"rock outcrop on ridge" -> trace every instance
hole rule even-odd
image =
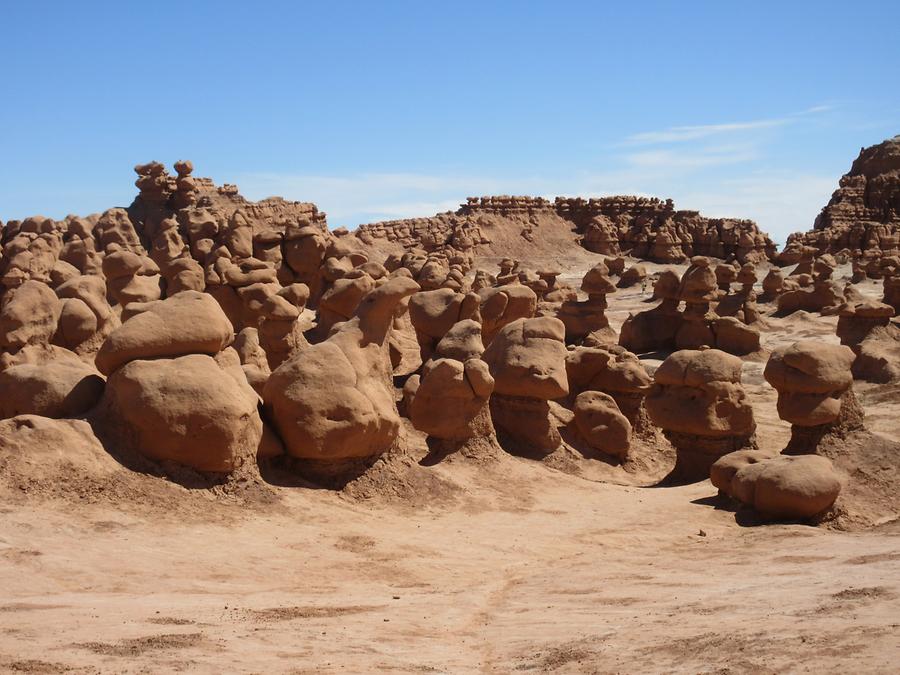
[[[900,134],[881,143],[862,149],[849,172],[841,177],[838,188],[816,219],[812,231],[790,234],[784,250],[776,257],[780,264],[793,264],[800,261],[804,248],[809,247],[818,255],[843,253],[861,264],[871,277],[877,277],[879,261],[883,258],[900,254]]]

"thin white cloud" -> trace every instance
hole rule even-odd
[[[732,123],[701,125],[679,126],[660,131],[643,132],[629,136],[625,140],[625,144],[632,145],[647,145],[663,143],[673,143],[697,140],[728,133],[769,128],[783,126],[792,122],[788,118]]]
[[[800,116],[828,112],[835,109],[834,105],[827,104],[821,105],[813,106],[795,115]]]
[[[831,110],[835,107],[831,105],[816,105],[800,112],[782,117],[763,119],[741,122],[698,125],[677,126],[662,130],[637,133],[629,136],[623,141],[624,145],[648,145],[694,141],[722,135],[741,133],[786,126],[795,123],[804,116],[820,114]]]
[[[685,151],[675,151],[666,149],[650,150],[628,154],[623,157],[630,165],[643,168],[666,169],[695,169],[740,163],[754,160],[759,158],[759,152],[753,144],[703,147],[697,150]]]

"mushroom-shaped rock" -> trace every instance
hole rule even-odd
[[[716,349],[684,350],[673,353],[659,366],[654,375],[655,383],[645,399],[648,412],[653,422],[663,429],[663,433],[676,448],[677,456],[673,477],[685,480],[702,480],[708,477],[710,467],[714,461],[723,455],[754,444],[755,423],[752,410],[741,384],[742,362],[738,358]]]
[[[109,335],[96,357],[96,365],[101,372],[108,375],[124,364],[132,360],[179,356],[187,354],[217,354],[233,340],[233,328],[218,303],[209,295],[194,291],[184,291],[165,300],[130,304],[123,324]]]
[[[572,300],[562,303],[557,313],[558,318],[565,324],[567,342],[576,344],[592,334],[611,344],[615,343],[617,339],[615,333],[610,327],[605,312],[607,305],[606,295],[615,292],[616,288],[608,278],[608,270],[604,262],[600,262],[584,275],[581,288],[589,297],[585,301]]]
[[[683,317],[678,310],[680,278],[674,270],[665,269],[660,274],[654,285],[653,298],[662,301],[657,307],[628,317],[622,325],[618,342],[623,347],[635,353],[643,353],[656,350],[674,350],[675,337],[683,322]]]
[[[805,340],[774,350],[764,369],[764,377],[778,392],[777,408],[780,418],[792,424],[792,438],[785,452],[791,454],[814,453],[823,437],[829,434],[840,434],[863,427],[863,413],[852,391],[852,366],[855,356],[849,347],[831,345],[811,340]]]
[[[170,461],[204,472],[229,473],[246,463],[254,461],[262,436],[262,422],[257,409],[258,397],[243,377],[238,378],[220,367],[212,357],[202,354],[190,354],[172,359],[134,360],[119,368],[109,377],[103,399],[104,432],[111,435],[116,442],[154,460]]]
[[[789,346],[776,349],[769,358],[764,373],[765,378],[778,392],[778,412],[780,417],[794,425],[810,427],[837,421],[841,406],[840,398],[852,385],[851,366],[855,357],[852,350],[844,346],[835,346],[813,341],[801,341]]]
[[[549,453],[559,446],[561,438],[549,418],[548,400],[558,399],[569,394],[565,367],[566,351],[564,342],[565,326],[557,319],[546,317],[519,319],[501,329],[483,355],[495,380],[494,394],[491,398],[491,412],[495,427],[524,448]]]

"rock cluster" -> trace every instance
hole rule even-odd
[[[755,276],[752,266],[742,268],[741,288],[735,295],[724,297],[723,317],[711,306],[720,296],[719,282],[708,258],[696,255],[680,280],[674,271],[664,270],[659,276],[654,287],[654,298],[662,301],[657,307],[628,317],[623,324],[618,344],[638,354],[656,350],[695,349],[702,347],[711,347],[742,356],[760,349],[760,332],[752,324],[758,321],[759,315],[756,309],[753,287]],[[683,312],[677,308],[682,300],[685,306]]]
[[[848,173],[841,177],[838,188],[816,219],[812,230],[805,233],[795,233],[789,236],[785,249],[776,257],[780,264],[789,265],[798,262],[804,247],[810,247],[817,255],[843,253],[866,269],[876,272],[880,258],[900,255],[900,135],[881,143],[861,150]]]
[[[482,355],[495,381],[494,394],[490,399],[491,412],[496,429],[512,439],[525,451],[548,454],[560,446],[561,438],[550,417],[548,401],[561,398],[569,394],[566,372],[565,326],[560,320],[547,317],[517,319],[500,330]]]
[[[741,355],[759,351],[756,263],[770,255],[770,242],[748,221],[713,221],[658,200],[618,197],[593,200],[502,197],[472,199],[456,214],[363,228],[356,234],[330,229],[315,205],[272,198],[252,204],[231,187],[194,176],[191,162],[181,161],[171,174],[157,161],[136,167],[138,195],[130,206],[82,218],[30,218],[3,226],[0,256],[0,451],[20,451],[25,439],[65,441],[83,433],[125,467],[176,478],[201,474],[216,481],[259,477],[259,466],[295,472],[321,485],[343,485],[375,466],[415,465],[410,448],[423,443],[436,456],[503,449],[560,467],[595,458],[627,471],[676,456],[672,479],[699,481],[710,475],[722,491],[772,518],[808,518],[831,506],[841,486],[830,467],[810,455],[825,441],[862,428],[862,412],[852,392],[852,377],[897,378],[896,265],[885,257],[876,272],[884,278],[884,304],[836,287],[831,278],[837,261],[811,247],[803,247],[792,275],[766,274],[762,290],[784,310],[794,307],[837,314],[840,347],[801,342],[771,354],[764,376],[778,392],[778,413],[793,426],[786,457],[754,452],[756,423],[741,382]],[[531,243],[553,226],[610,257],[587,270],[577,291],[564,283],[551,255],[531,269],[509,254],[493,258],[498,268],[473,270],[474,256],[499,230],[502,218],[516,222],[515,239]],[[691,261],[683,275],[666,268],[654,280],[654,308],[627,318],[618,337],[607,318],[607,294],[638,284],[652,278],[640,262],[626,269],[623,253],[668,262]],[[664,360],[652,376],[634,353],[656,350]],[[398,251],[379,250],[381,239],[400,245]],[[706,255],[728,259],[717,266]]]

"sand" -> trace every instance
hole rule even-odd
[[[0,671],[43,673],[278,672],[593,673],[894,672],[900,655],[900,525],[892,519],[867,524],[761,525],[717,500],[709,482],[677,487],[640,487],[649,478],[585,459],[573,472],[511,455],[453,457],[432,466],[420,466],[416,450],[378,469],[369,480],[341,493],[293,486],[282,480],[218,490],[191,489],[139,474],[128,475],[123,488],[70,493],[4,485],[0,496]],[[774,392],[761,377],[765,355],[747,360],[743,381],[755,408],[761,444],[784,447],[790,428],[776,417]],[[896,387],[856,386],[873,431],[898,440],[899,395]],[[773,319],[763,342],[767,349],[803,336],[834,340],[835,317],[797,314],[789,320]],[[609,317],[615,327],[650,294],[636,288],[611,295]],[[384,487],[397,465],[405,472],[390,491]],[[866,294],[878,291],[870,281],[861,286]]]

